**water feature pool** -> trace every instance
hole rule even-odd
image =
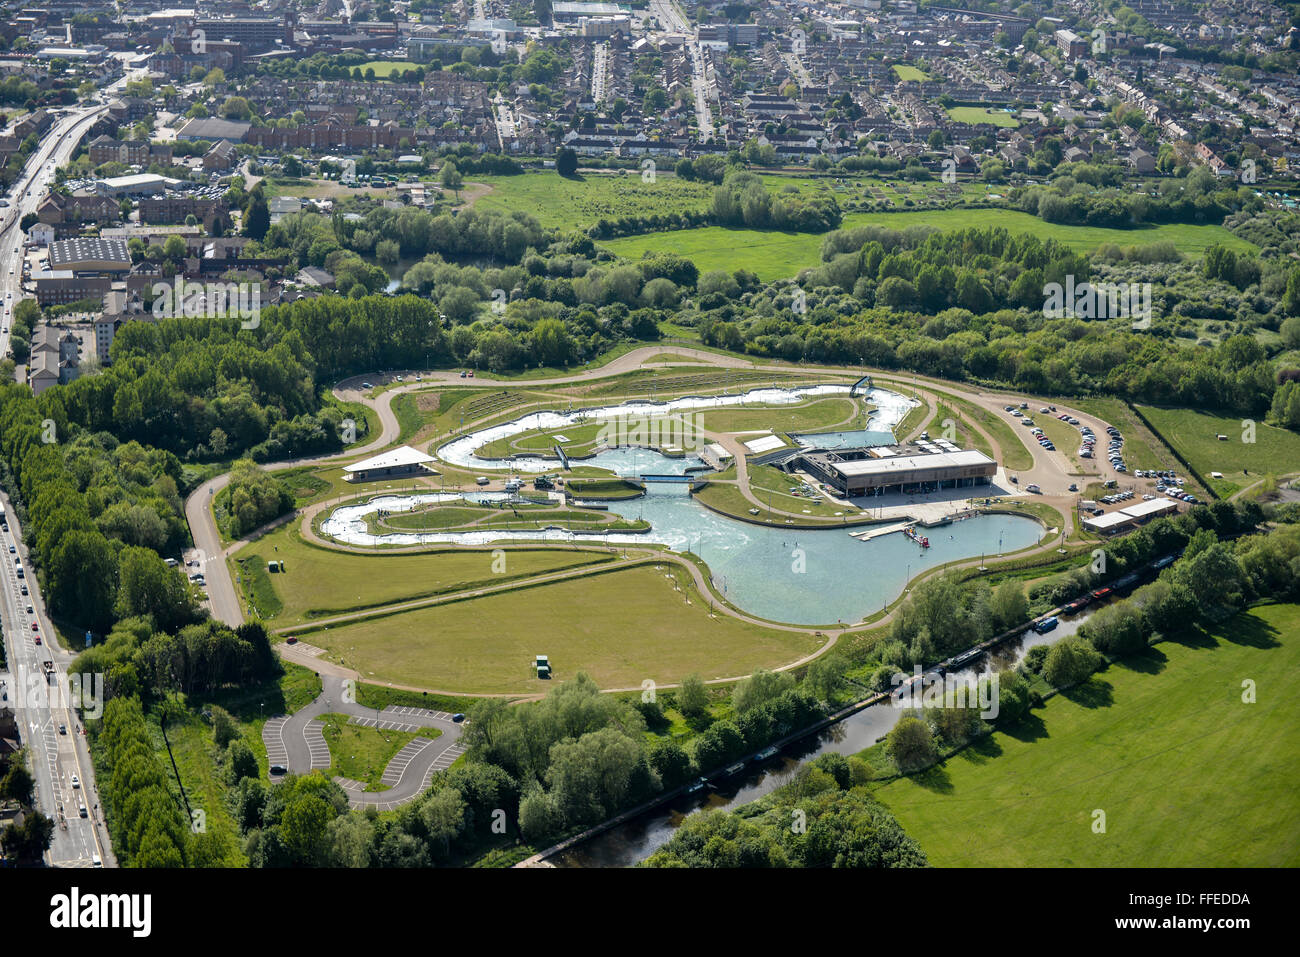
[[[1033,518],[1011,515],[982,515],[930,530],[927,550],[897,533],[862,542],[849,536],[846,528],[801,529],[747,523],[709,510],[693,498],[684,484],[651,485],[643,497],[608,502],[610,511],[629,519],[644,519],[652,527],[645,533],[611,532],[589,537],[562,530],[488,529],[464,532],[417,532],[372,534],[364,517],[380,509],[397,512],[458,498],[461,493],[421,493],[383,496],[336,509],[321,526],[322,532],[348,544],[379,546],[446,544],[474,546],[513,541],[577,543],[587,539],[611,545],[657,543],[679,552],[693,552],[707,563],[716,587],[737,607],[762,618],[802,625],[852,624],[878,611],[899,596],[910,579],[927,568],[955,560],[1011,552],[1038,543],[1044,530]],[[638,402],[577,412],[539,412],[456,439],[437,449],[440,459],[465,467],[510,467],[537,473],[556,466],[553,460],[479,459],[473,452],[488,443],[537,428],[560,428],[578,421],[606,421],[621,415],[656,415],[671,411],[751,403],[787,404],[809,395],[848,393],[849,386],[819,386],[789,389],[758,389],[735,395],[679,398],[665,403]],[[620,448],[603,451],[583,462],[629,476],[647,472],[680,474],[700,461],[695,457],[672,458],[650,449]],[[876,408],[867,427],[891,429],[916,403],[897,394],[874,388],[868,395]],[[466,493],[472,499],[492,498],[491,493]]]
[[[595,544],[662,544],[677,552],[693,551],[707,563],[718,588],[732,603],[752,614],[777,621],[811,625],[855,622],[877,611],[899,596],[908,580],[928,567],[955,560],[1014,551],[1038,543],[1044,530],[1033,518],[1011,515],[982,515],[929,531],[932,548],[923,549],[900,534],[885,535],[864,543],[850,536],[845,529],[800,529],[748,524],[708,510],[690,495],[685,484],[651,485],[644,497],[608,502],[610,511],[629,519],[645,519],[652,527],[645,533],[612,532],[597,536],[578,535],[559,529],[537,530],[494,529],[468,532],[415,532],[375,535],[367,530],[365,516],[380,510],[403,512],[423,505],[456,500],[461,493],[431,493],[381,496],[362,504],[338,507],[322,525],[321,532],[354,545],[452,544],[477,546],[506,541],[541,541],[574,544],[589,538]],[[465,493],[470,499],[493,499],[492,493]]]

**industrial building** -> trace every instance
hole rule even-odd
[[[894,492],[906,494],[921,494],[947,488],[962,488],[989,484],[997,471],[997,463],[978,450],[963,450],[945,439],[904,445],[833,449],[808,449],[795,454],[781,464],[788,471],[803,470],[847,497],[878,495]]]
[[[1161,497],[1148,501],[1140,502],[1128,507],[1093,517],[1083,519],[1081,523],[1084,528],[1097,534],[1112,534],[1141,524],[1152,518],[1177,512],[1178,506],[1175,501],[1166,497]]]
[[[48,256],[50,269],[54,271],[67,270],[79,273],[94,272],[125,273],[131,269],[131,260],[126,241],[119,239],[79,238],[52,242],[49,246]]]

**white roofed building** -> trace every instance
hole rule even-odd
[[[437,470],[429,467],[429,463],[435,461],[434,457],[406,445],[344,467],[346,481],[353,482],[373,481],[384,478],[401,477],[408,477],[439,474]]]

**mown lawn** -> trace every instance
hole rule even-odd
[[[637,687],[647,677],[665,685],[696,671],[706,678],[733,676],[789,662],[817,649],[819,642],[811,636],[750,625],[726,615],[709,618],[709,606],[674,566],[653,564],[428,608],[316,632],[306,639],[327,649],[327,656],[361,672],[365,681],[398,683],[456,692],[544,692],[552,685],[536,678],[531,666],[537,654],[548,654],[558,681],[585,670],[602,687]]]
[[[1163,642],[1139,657],[1111,667],[1076,690],[1054,697],[1017,727],[993,735],[924,774],[894,781],[875,791],[937,866],[1294,867],[1300,864],[1300,804],[1293,799],[1300,782],[1300,703],[1288,685],[1300,662],[1300,605],[1262,606],[1183,643]],[[1256,704],[1242,703],[1244,680],[1256,682]],[[1105,833],[1093,833],[1094,811],[1105,812]]]
[[[960,106],[948,108],[947,113],[952,121],[968,124],[989,124],[1003,128],[1015,128],[1019,126],[1019,121],[1013,116],[1001,110],[995,110],[979,107]]]
[[[843,216],[843,229],[873,224],[899,229],[920,224],[946,230],[973,227],[1002,226],[1014,232],[1026,232],[1044,239],[1053,238],[1073,248],[1090,251],[1107,242],[1125,246],[1171,241],[1186,255],[1199,259],[1207,246],[1217,243],[1237,249],[1255,248],[1222,227],[1211,225],[1168,224],[1136,229],[1113,229],[1052,224],[1018,210],[984,208],[976,209],[949,209],[909,212],[853,213]],[[793,276],[803,269],[819,265],[821,245],[825,234],[797,233],[714,227],[652,233],[605,241],[600,244],[623,258],[636,261],[646,252],[674,251],[693,260],[700,271],[748,269],[767,281]]]
[[[1224,417],[1187,409],[1164,409],[1139,405],[1140,411],[1149,419],[1164,439],[1189,462],[1218,494],[1227,496],[1269,473],[1279,476],[1300,471],[1300,434],[1238,417]],[[1210,479],[1211,471],[1223,473],[1223,479]],[[1226,441],[1218,441],[1218,434],[1226,435]]]
[[[349,716],[341,714],[321,715],[322,733],[329,748],[332,764],[327,773],[330,777],[337,775],[365,783],[367,791],[383,790],[380,780],[388,764],[401,748],[418,736],[433,738],[440,736],[441,731],[435,728],[424,729],[419,733],[380,729],[349,723]]]
[[[281,528],[236,553],[232,561],[245,586],[251,587],[260,610],[269,614],[268,626],[274,628],[303,623],[314,618],[456,590],[477,583],[497,584],[501,581],[606,560],[606,553],[564,549],[508,550],[506,575],[494,574],[492,550],[449,549],[419,553],[347,552],[316,547],[303,541],[295,523]],[[284,572],[268,574],[264,566],[272,559],[284,561]],[[269,587],[275,600],[269,603],[265,593]]]

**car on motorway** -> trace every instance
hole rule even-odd
[[[60,735],[66,735],[67,731],[66,730],[66,724],[59,724],[58,729]]]
[[[71,786],[75,789],[80,789],[80,782],[78,776],[74,773],[71,778]]]
[[[39,634],[34,635],[34,643],[39,646],[42,645],[42,640]]]
[[[24,583],[21,587],[21,594],[25,596],[29,594],[28,587]]]
[[[31,624],[31,629],[34,631],[38,631],[38,622],[34,621]]]
[[[16,553],[16,548],[14,544],[10,544],[8,547],[10,555]]]

